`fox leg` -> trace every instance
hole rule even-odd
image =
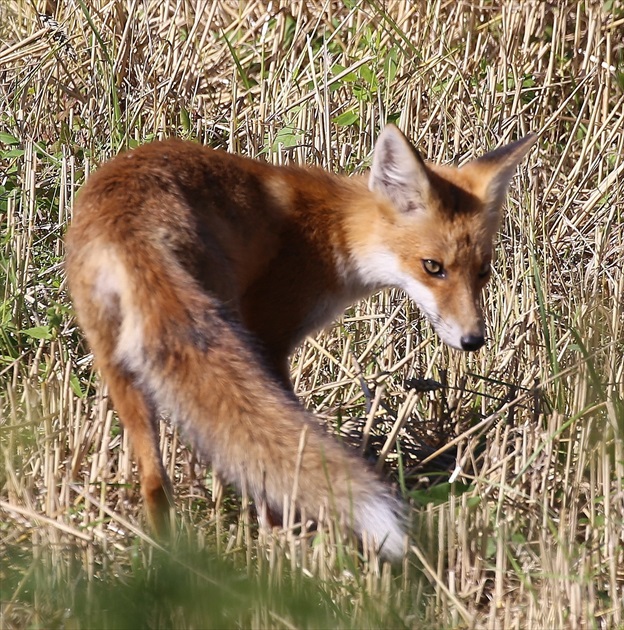
[[[100,368],[108,385],[109,391],[123,427],[128,434],[131,447],[139,467],[141,491],[148,520],[152,529],[159,538],[167,538],[171,533],[171,510],[173,506],[172,499],[171,483],[163,465],[159,445],[157,419],[152,403],[139,386],[133,376],[118,366],[109,364]]]
[[[293,384],[291,379],[289,362],[288,357],[280,357],[277,359],[269,362],[268,366],[279,383],[289,392],[293,392]]]
[[[274,378],[287,391],[292,393],[293,387],[290,371],[290,352],[282,347],[278,347],[270,340],[260,337],[255,337],[259,340],[265,367]]]

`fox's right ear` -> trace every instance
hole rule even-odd
[[[422,211],[426,209],[431,187],[424,162],[416,150],[396,126],[388,124],[380,135],[375,146],[372,165],[368,183],[369,189],[382,194],[392,201],[397,210],[403,212]]]

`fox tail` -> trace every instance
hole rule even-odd
[[[131,441],[140,468],[143,494],[151,521],[157,520],[152,513],[162,508],[155,496],[162,496],[169,482],[161,462],[155,428],[157,410],[168,410],[174,422],[178,424],[200,454],[209,459],[223,480],[247,491],[257,501],[265,502],[270,511],[281,512],[286,497],[312,517],[323,507],[344,519],[360,538],[366,531],[387,558],[400,558],[404,550],[404,525],[399,502],[363,461],[319,430],[313,419],[267,369],[253,339],[223,303],[200,286],[172,255],[158,254],[146,243],[130,248],[103,243],[75,248],[70,240],[67,266],[70,285],[79,317]]]

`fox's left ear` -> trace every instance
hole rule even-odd
[[[475,172],[475,180],[479,182],[479,190],[475,191],[484,201],[489,211],[497,213],[502,205],[510,182],[519,164],[537,139],[537,134],[531,133],[516,141],[489,152],[481,157],[468,163],[462,168]]]

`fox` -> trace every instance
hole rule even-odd
[[[324,508],[343,520],[354,534],[372,541],[385,559],[401,559],[408,537],[404,504],[362,459],[323,431],[293,394],[288,357],[306,336],[325,326],[354,302],[388,286],[404,290],[430,321],[443,343],[462,351],[476,351],[486,343],[481,294],[491,274],[494,240],[510,180],[537,137],[533,133],[457,167],[426,163],[400,129],[389,123],[378,136],[369,173],[351,176],[335,174],[318,167],[278,166],[176,138],[155,141],[121,153],[95,170],[77,196],[66,243],[66,274],[75,312],[131,446],[136,461],[147,522],[158,537],[169,535],[174,493],[159,450],[159,419],[164,411],[221,480],[234,486],[277,515],[287,497],[309,516]]]

